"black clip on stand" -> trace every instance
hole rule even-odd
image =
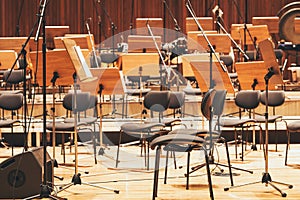
[[[268,70],[268,73],[264,76],[265,82],[266,101],[265,106],[266,111],[265,114],[265,153],[265,171],[263,174],[262,179],[263,180],[254,182],[241,185],[233,186],[224,188],[224,191],[228,191],[230,189],[245,186],[254,184],[259,183],[263,183],[267,186],[270,185],[281,194],[282,197],[286,197],[288,195],[287,194],[277,187],[274,183],[277,184],[288,186],[289,190],[293,188],[293,185],[288,184],[280,182],[275,181],[271,179],[271,176],[268,171],[268,140],[269,136],[268,131],[268,90],[269,80],[275,73],[272,67],[271,66]]]

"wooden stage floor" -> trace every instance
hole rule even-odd
[[[72,200],[81,199],[96,199],[115,200],[132,199],[141,200],[152,199],[153,175],[152,167],[154,167],[154,151],[150,151],[150,171],[145,170],[144,165],[143,158],[139,156],[140,147],[135,145],[121,147],[120,162],[118,170],[114,168],[115,162],[110,157],[114,158],[116,154],[116,147],[112,146],[105,150],[105,156],[98,156],[98,164],[94,163],[92,147],[88,146],[79,146],[79,171],[82,175],[81,180],[84,183],[92,183],[99,186],[121,191],[117,195],[112,191],[105,189],[98,188],[88,185],[74,185],[64,191],[58,193],[58,196]],[[269,185],[267,187],[261,183],[262,173],[265,172],[265,162],[262,150],[252,151],[247,154],[244,161],[236,160],[234,154],[234,146],[230,146],[231,161],[233,166],[248,170],[252,170],[253,174],[244,171],[234,170],[234,185],[258,182],[258,183],[245,186],[224,191],[224,187],[230,186],[230,181],[228,175],[228,169],[223,167],[224,172],[222,175],[216,165],[209,165],[213,174],[212,179],[215,199],[225,200],[230,199],[243,200],[249,199],[253,200],[276,199],[282,199],[281,194]],[[183,167],[178,169],[174,169],[173,162],[170,162],[169,171],[167,184],[163,184],[165,156],[162,156],[157,199],[171,200],[176,199],[185,200],[211,199],[209,197],[206,172],[204,168],[192,174],[190,178],[190,189],[186,191],[184,174],[186,170],[186,154],[177,154],[177,165]],[[285,145],[279,143],[278,152],[272,151],[275,147],[272,143],[269,147],[269,166],[268,170],[273,180],[286,183],[293,185],[292,190],[285,186],[274,184],[287,193],[286,199],[300,199],[300,194],[299,190],[300,186],[300,144],[292,144],[289,155],[289,166],[284,166]],[[65,178],[62,181],[55,179],[56,190],[61,185],[70,183],[71,179],[74,174],[74,167],[60,166],[54,170],[54,175]],[[215,151],[215,159],[221,163],[226,163],[225,154],[223,145],[217,145],[217,151]],[[191,158],[191,165],[193,166],[203,161],[203,154],[198,151],[193,151]],[[62,157],[60,154],[60,146],[55,149],[57,162],[62,163]],[[67,163],[72,163],[74,158],[74,154],[67,150]],[[0,155],[10,155],[11,149],[0,148]],[[52,147],[47,147],[48,152],[52,158]],[[20,153],[23,149],[17,146],[15,153]],[[0,161],[6,160],[1,157]]]

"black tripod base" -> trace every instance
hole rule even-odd
[[[225,191],[229,191],[231,189],[244,186],[250,185],[258,183],[263,183],[267,186],[269,185],[271,186],[280,193],[282,197],[287,197],[287,194],[277,187],[275,184],[278,184],[288,186],[289,189],[292,189],[293,187],[293,185],[288,184],[280,182],[274,181],[273,182],[269,173],[263,173],[263,176],[261,181],[258,181],[250,183],[234,186],[229,187],[225,187],[224,190]]]
[[[51,191],[52,189],[47,185],[41,185],[41,189],[40,194],[26,198],[23,200],[39,199],[47,198],[50,199],[48,198],[55,200],[67,200],[67,198],[64,198],[53,195],[51,195]]]
[[[71,183],[65,185],[61,187],[60,186],[60,190],[59,192],[63,191],[69,188],[74,185],[86,185],[97,188],[112,191],[117,194],[119,194],[120,191],[119,190],[115,190],[110,188],[96,185],[95,184],[87,183],[82,182],[81,178],[81,174],[79,173],[73,175]]]

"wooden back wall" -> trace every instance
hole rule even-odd
[[[47,0],[46,13],[46,25],[70,25],[70,33],[87,33],[85,22],[88,18],[92,18],[89,22],[92,34],[94,34],[96,43],[98,43],[106,38],[111,37],[112,32],[110,18],[116,27],[115,34],[128,30],[132,24],[135,29],[135,19],[138,17],[158,17],[163,18],[165,27],[169,29],[174,29],[174,22],[170,16],[164,5],[163,0]],[[246,21],[251,22],[252,16],[275,16],[283,6],[291,2],[297,2],[292,0],[200,0],[190,0],[197,16],[213,16],[212,10],[218,2],[224,13],[223,18],[227,27],[234,23],[242,23]],[[39,0],[1,0],[0,15],[1,24],[0,25],[0,36],[28,36],[38,18],[37,15],[39,12]],[[183,32],[185,32],[185,17],[190,15],[185,5],[186,0],[166,0],[166,1]],[[245,10],[247,2],[247,13]],[[33,35],[36,33],[34,28]],[[105,11],[109,16],[105,15]]]

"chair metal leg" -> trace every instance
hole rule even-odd
[[[189,190],[189,175],[190,171],[189,173],[190,163],[190,152],[188,152],[187,159],[187,168],[186,183],[186,190]]]
[[[286,150],[285,161],[285,165],[287,165],[287,163],[288,151],[290,144],[290,133],[291,132],[287,131],[287,139]]]
[[[207,170],[207,174],[209,189],[210,196],[211,200],[214,200],[213,188],[212,187],[212,182],[210,170],[209,163],[209,158],[206,150],[204,150],[205,156],[206,166]]]
[[[157,146],[156,153],[155,162],[154,177],[153,189],[153,193],[152,200],[155,200],[156,196],[157,198],[158,186],[159,170],[160,158],[161,150],[161,146]]]
[[[164,184],[167,184],[167,177],[168,163],[169,151],[166,152],[166,157],[165,170],[164,180]]]
[[[120,131],[119,139],[117,151],[116,162],[115,167],[117,168],[118,167],[119,159],[119,153],[120,147],[122,136],[122,131]]]

